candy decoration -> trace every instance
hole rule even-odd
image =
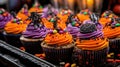
[[[51,17],[50,22],[55,22],[54,18],[52,18]]]
[[[76,23],[75,26],[78,27],[79,25],[80,24]]]
[[[75,27],[76,22],[75,24],[75,21],[71,23],[73,27],[74,25]]]
[[[56,34],[57,32],[57,30],[53,30],[53,33]]]
[[[2,14],[3,13],[0,9],[0,14]]]
[[[59,32],[60,34],[64,33],[64,31],[60,30]]]
[[[87,15],[87,12],[82,13],[85,15]]]
[[[66,63],[64,67],[70,67],[70,63]]]
[[[68,12],[69,11],[64,11],[64,14],[67,14]]]
[[[18,20],[14,19],[13,22],[16,22]]]
[[[39,8],[43,8],[43,6],[39,6]]]
[[[116,23],[115,26],[118,27],[120,26],[120,23]]]
[[[74,63],[70,66],[73,67],[77,67],[75,63]]]

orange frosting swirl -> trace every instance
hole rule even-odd
[[[111,28],[109,25],[107,28],[106,26],[103,30],[104,36],[109,38],[113,38],[119,36],[120,34],[120,27]]]
[[[90,20],[90,16],[88,15],[81,14],[77,14],[78,19],[82,22],[85,20]]]
[[[19,34],[26,30],[27,24],[25,24],[22,22],[18,24],[19,23],[14,22],[12,21],[14,20],[10,21],[6,24],[4,30],[5,28],[6,33],[15,34]]]
[[[46,18],[42,18],[42,21],[45,27],[50,29],[54,29],[53,26],[53,22],[49,22]],[[66,27],[66,22],[65,24],[64,20],[57,20],[58,27],[64,30]]]
[[[61,34],[59,33],[53,34],[49,34],[45,37],[45,41],[47,45],[52,45],[50,46],[55,45],[56,45],[60,46],[69,44],[73,42],[72,38],[72,34],[71,36],[70,34],[66,32],[66,33]]]
[[[107,38],[102,38],[104,39],[97,38],[99,39],[94,40],[96,39],[86,40],[81,40],[81,42],[78,38],[76,41],[76,46],[81,49],[84,50],[98,50],[103,49],[107,47],[108,47],[108,42]]]

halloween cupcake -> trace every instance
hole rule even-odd
[[[96,21],[92,20],[92,21],[90,20],[86,20],[88,21],[84,21],[82,25],[81,25],[79,30],[80,30],[79,34],[78,35],[78,39],[76,41],[76,46],[74,52],[74,56],[73,54],[74,60],[73,58],[74,62],[77,62],[79,66],[86,67],[94,67],[92,66],[97,67],[101,67],[101,65],[103,65],[106,63],[108,50],[109,45],[108,47],[108,42],[107,38],[105,38],[103,37],[103,33],[101,27],[102,29],[101,25],[99,25],[98,21],[94,20]]]
[[[29,16],[30,14],[28,11],[28,6],[25,4],[22,9],[18,12],[17,17],[21,18],[22,21],[26,21],[29,25],[30,20],[28,23],[26,20]]]
[[[30,7],[29,12],[36,12],[41,13],[42,12],[42,8],[43,8],[38,2],[38,0],[35,0],[35,2],[31,8]]]
[[[88,9],[84,9],[86,10],[79,11],[81,12],[77,14],[76,17],[82,22],[85,20],[90,20],[90,15],[93,13]]]
[[[0,8],[0,39],[3,40],[4,40],[4,38],[3,34],[4,28],[7,22],[8,24],[9,20],[10,22],[12,18],[13,18],[10,13],[9,13],[2,8]]]
[[[118,56],[120,49],[119,51],[120,47],[119,45],[120,43],[119,34],[120,36],[119,30],[120,32],[119,28],[120,24],[119,25],[120,19],[120,18],[111,11],[109,10],[110,11],[105,11],[101,16],[100,21],[99,19],[100,22],[103,26],[103,30],[104,36],[108,38],[109,39],[109,43],[110,47],[109,53],[114,53],[114,59],[118,58]]]
[[[13,13],[13,17],[14,17],[12,20],[7,23],[6,24],[4,28],[4,33],[3,33],[7,42],[8,43],[16,47],[21,47],[22,45],[19,38],[20,38],[22,32],[25,31],[25,30],[27,26],[27,24],[25,23],[20,19],[16,17],[15,13]]]
[[[47,60],[54,64],[59,64],[59,62],[66,62],[71,61],[71,58],[75,43],[74,43],[72,39],[72,35],[71,35],[65,30],[64,30],[57,26],[57,22],[54,22],[54,29],[53,30],[49,30],[51,31],[46,35],[45,39],[42,43],[41,45],[43,49],[43,51],[44,51],[46,56],[46,60]]]
[[[32,12],[31,15],[31,21],[29,25],[27,27],[26,31],[23,32],[21,37],[20,38],[20,39],[26,50],[26,52],[28,52],[32,54],[41,53],[42,53],[42,49],[40,45],[46,35],[48,30],[41,22],[39,16],[36,12]]]

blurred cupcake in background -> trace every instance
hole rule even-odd
[[[109,52],[114,54],[114,58],[120,58],[118,56],[120,49],[120,44],[119,46],[120,42],[120,18],[115,15],[110,15],[110,17],[106,18],[110,20],[109,21],[108,23],[106,19],[106,23],[104,20],[104,25],[103,32],[105,37],[109,38],[110,51]],[[102,23],[103,23],[103,22],[102,21]]]
[[[17,13],[17,17],[21,18],[22,21],[26,21],[26,20],[30,15],[29,11],[28,13],[28,7],[26,3],[21,10]],[[30,21],[26,22],[29,24]]]
[[[42,22],[45,26],[46,27],[50,29],[53,29],[53,23],[55,20],[55,18],[58,12],[58,10],[57,10],[50,5],[46,6],[43,10],[42,17],[41,15],[42,19]]]
[[[13,12],[12,13],[12,14],[14,18],[10,21],[7,23],[6,24],[4,28],[4,33],[3,34],[5,37],[6,42],[10,44],[11,45],[15,46],[16,47],[21,47],[22,45],[19,38],[20,38],[21,35],[24,30],[25,32],[26,26],[27,28],[27,24],[22,21],[22,20],[15,16],[17,15]]]
[[[108,41],[107,38],[106,39],[103,35],[102,28],[102,24],[101,26],[96,18],[95,14],[92,14],[91,16],[91,20],[87,20],[82,23],[84,24],[81,24],[79,31],[80,31],[78,35],[78,39],[76,40],[76,44],[75,49],[73,55],[73,62],[77,62],[78,65],[84,67],[92,67],[92,66],[96,67],[100,67],[104,66],[105,62],[106,64],[107,59],[107,55],[109,47]]]
[[[4,28],[7,23],[13,19],[11,18],[13,18],[11,14],[4,9],[2,8],[0,8],[0,39],[3,40],[4,40],[4,38],[3,34]]]
[[[37,12],[32,12],[30,18],[31,22],[30,23],[27,27],[25,31],[23,32],[21,37],[20,38],[21,41],[26,50],[26,52],[28,52],[32,54],[38,54],[43,52],[40,43],[41,45],[41,43],[44,39],[44,38],[48,32],[48,29],[44,26],[40,20],[40,18],[39,14],[35,13]]]
[[[35,12],[42,13],[42,9],[43,7],[39,4],[40,3],[36,0],[35,1],[33,5],[29,10],[29,12]]]
[[[56,19],[54,23],[53,24],[54,28],[55,29],[51,30],[50,31],[46,36],[44,40],[41,45],[43,49],[43,51],[44,51],[46,56],[46,60],[50,61],[50,62],[55,64],[59,64],[59,62],[70,62],[72,57],[72,54],[75,44],[72,38],[72,34],[71,36],[66,30],[64,30],[57,26],[58,22],[57,24],[57,20]]]
[[[86,10],[81,10],[80,13],[79,13],[75,16],[82,22],[86,20],[90,20],[90,15],[93,13],[88,9],[84,9]]]

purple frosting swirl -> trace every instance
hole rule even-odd
[[[52,9],[51,7],[49,11],[49,8],[47,7],[46,6],[43,10],[42,16],[40,16],[45,18],[49,16],[48,12],[50,11],[51,9],[51,13],[52,12],[56,15],[58,12],[58,10],[52,7]]]
[[[67,27],[67,31],[75,38],[79,32],[79,28],[71,25],[71,23],[69,23]]]
[[[4,28],[7,22],[9,21],[13,18],[12,15],[8,14],[7,16],[4,16],[0,14],[0,28]]]
[[[32,23],[30,24],[29,24],[25,32],[23,32],[23,36],[27,38],[34,38],[32,39],[40,38],[44,38],[48,32],[48,29],[47,28],[43,26],[36,28],[35,27],[33,23]]]
[[[83,34],[79,32],[77,35],[77,37],[85,39],[88,38],[96,37],[94,38],[99,37],[103,37],[103,35],[102,28],[103,30],[101,23],[100,25],[97,21],[96,25],[97,29],[97,30],[91,33]],[[85,21],[84,20],[83,24],[88,23],[89,23],[96,24],[91,21],[89,20]]]

